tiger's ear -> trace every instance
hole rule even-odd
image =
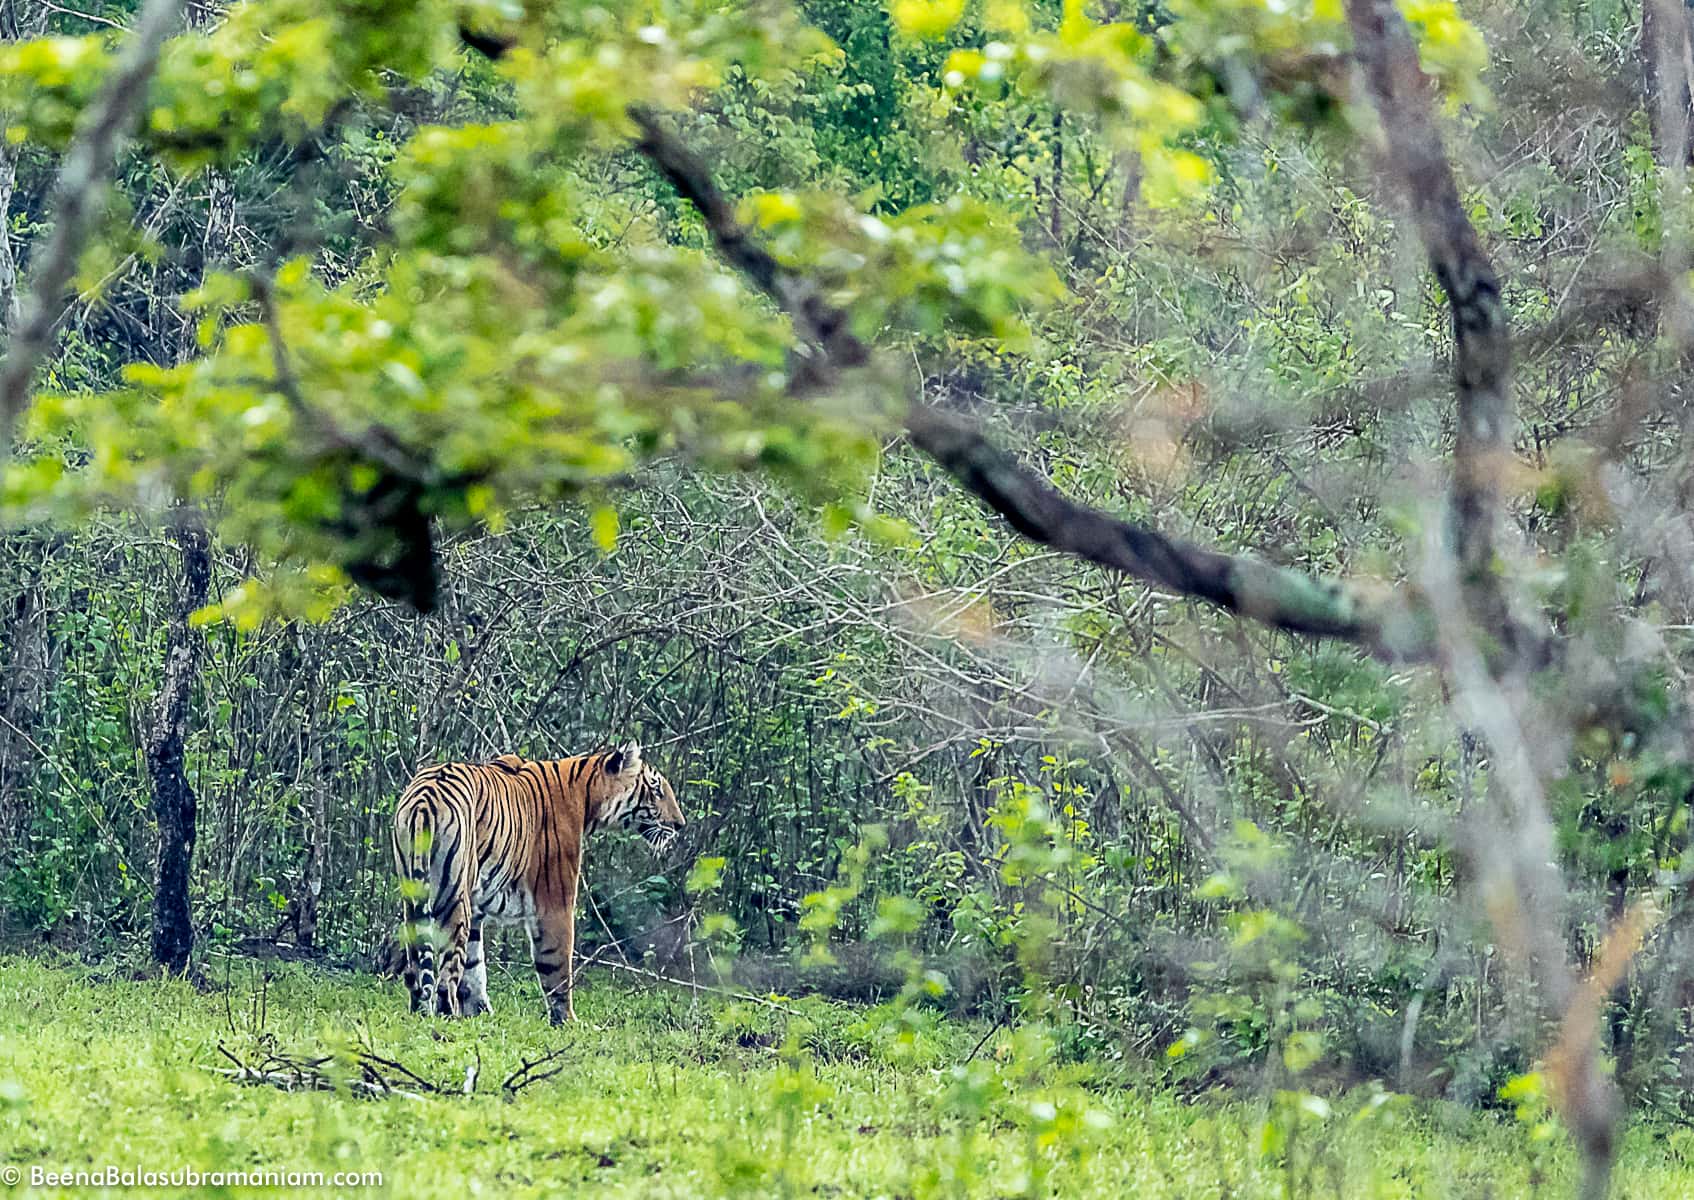
[[[632,739],[617,747],[608,758],[606,765],[607,773],[620,774],[638,769],[641,764],[641,748],[638,741]]]

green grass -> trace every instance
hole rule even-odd
[[[136,1166],[148,1170],[381,1170],[384,1186],[346,1194],[429,1196],[983,1196],[1214,1197],[1281,1196],[1289,1176],[1258,1155],[1261,1108],[1249,1098],[1185,1101],[1155,1084],[1081,1086],[1073,1068],[1028,1069],[1027,1032],[994,1031],[961,1081],[959,1071],[987,1027],[932,1022],[902,1045],[899,1022],[847,1005],[797,1000],[799,1017],[675,989],[632,987],[595,973],[578,996],[579,1023],[558,1031],[545,1025],[532,983],[514,974],[493,978],[494,1016],[455,1024],[409,1017],[399,984],[291,967],[233,964],[227,988],[101,978],[82,968],[0,956],[0,1163],[24,1168],[25,1182],[0,1196],[53,1193],[27,1184],[29,1170]],[[1293,1194],[1386,1197],[1568,1195],[1574,1162],[1559,1138],[1537,1142],[1509,1120],[1437,1107],[1391,1104],[1356,1122],[1344,1097],[1321,1132],[1327,1139]],[[220,1077],[219,1041],[248,1061],[264,1046],[313,1054],[364,1042],[434,1082],[459,1087],[479,1054],[482,1067],[474,1095],[369,1098],[344,1092],[290,1092]],[[1629,1135],[1614,1195],[1647,1198],[1694,1194],[1694,1130],[1637,1128]],[[563,1047],[563,1072],[507,1098],[500,1084],[523,1060]]]

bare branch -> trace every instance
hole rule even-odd
[[[1338,580],[1321,579],[1244,555],[1229,555],[1171,537],[1071,501],[995,446],[980,432],[953,416],[915,404],[905,418],[910,439],[1025,537],[1096,564],[1215,605],[1277,629],[1359,643],[1383,658],[1398,660],[1426,659],[1432,647],[1415,610],[1392,598],[1368,599],[1361,589]]]
[[[1538,637],[1510,617],[1496,569],[1496,533],[1501,511],[1500,488],[1511,460],[1514,423],[1508,319],[1498,277],[1466,213],[1433,114],[1432,83],[1422,71],[1411,35],[1393,0],[1350,0],[1347,9],[1356,49],[1387,143],[1387,159],[1404,188],[1421,241],[1452,309],[1456,421],[1450,518],[1460,574],[1472,618],[1505,642],[1509,652],[1531,652]]]
[[[1274,628],[1357,643],[1388,660],[1425,660],[1434,648],[1421,608],[1402,597],[1373,597],[1357,586],[1271,565],[1250,556],[1224,554],[1158,532],[1070,500],[994,445],[976,428],[955,417],[914,402],[905,417],[909,439],[1025,537],[1109,569],[1197,598]],[[801,370],[803,383],[818,384],[826,374],[869,364],[872,351],[851,332],[846,314],[829,304],[815,283],[784,268],[741,225],[704,164],[648,111],[633,108],[629,114],[642,133],[636,146],[700,213],[721,256],[785,310],[813,355]]]
[[[502,1082],[502,1090],[509,1095],[514,1095],[526,1087],[557,1075],[570,1065],[568,1060],[560,1061],[570,1054],[572,1047],[567,1046],[555,1049],[534,1060],[526,1059]]]

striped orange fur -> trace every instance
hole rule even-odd
[[[608,751],[539,762],[509,754],[485,763],[446,763],[422,769],[412,778],[397,803],[392,834],[395,862],[403,893],[402,943],[406,948],[405,978],[414,1008],[452,1016],[468,1016],[489,1010],[482,932],[486,922],[525,925],[549,1015],[555,1024],[573,1018],[572,989],[575,908],[586,833],[611,824],[634,825],[657,855],[664,852],[685,822],[669,780],[642,759],[640,745],[632,741]],[[436,941],[442,948],[437,971]]]

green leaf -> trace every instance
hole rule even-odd
[[[595,543],[604,554],[611,554],[616,548],[620,531],[620,519],[617,510],[610,506],[599,506],[591,514],[590,523],[591,535]]]

